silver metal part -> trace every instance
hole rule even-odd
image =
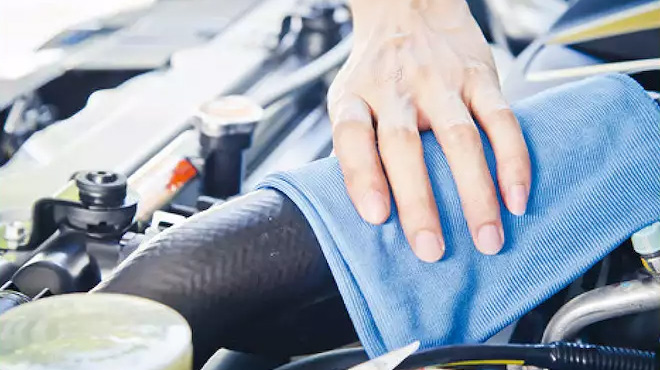
[[[645,312],[660,308],[660,281],[649,279],[644,281],[638,280],[630,281],[603,287],[584,293],[568,302],[553,316],[545,330],[542,339],[542,343],[547,343],[571,339],[587,326],[605,320],[631,314]]]
[[[13,135],[25,135],[35,131],[39,128],[47,125],[53,122],[53,113],[49,107],[43,105],[36,94],[28,94],[15,100],[8,113],[4,128],[5,133]]]
[[[67,182],[72,173],[81,170],[102,168],[129,175],[189,126],[189,119],[201,104],[229,91],[249,79],[270,56],[270,50],[264,46],[266,40],[279,32],[282,18],[296,6],[296,0],[267,0],[227,27],[220,35],[202,47],[176,53],[172,56],[169,69],[156,71],[136,77],[114,89],[98,91],[91,95],[85,107],[73,116],[33,135],[0,171],[0,221],[29,219],[33,203],[40,198],[52,196]]]
[[[264,112],[263,108],[250,98],[246,96],[233,95],[218,98],[203,104],[195,116],[195,124],[203,134],[212,137],[218,137],[227,135],[252,133],[256,124],[262,120],[264,116]]]
[[[6,244],[6,249],[16,249],[20,246],[24,244],[28,239],[27,230],[24,223],[19,221],[15,221],[9,223],[4,226],[4,237]]]
[[[167,212],[163,211],[156,211],[153,215],[152,222],[151,226],[144,233],[149,237],[159,233],[166,228],[183,222],[186,220],[186,217],[180,215]]]

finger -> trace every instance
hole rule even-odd
[[[386,180],[377,151],[375,139],[375,133],[372,123],[370,110],[363,100],[352,94],[346,94],[331,105],[331,118],[333,122],[333,137],[334,149],[344,176],[344,180],[350,197],[358,212],[364,220],[373,224],[383,223],[390,215],[389,192]]]
[[[437,209],[423,155],[422,145],[416,122],[417,114],[409,99],[393,98],[386,102],[387,106],[377,107],[378,121],[378,144],[381,156],[396,203],[401,224],[408,241],[417,257],[423,261],[434,262],[442,258],[445,248]]]
[[[496,73],[492,68],[484,66],[480,68],[473,68],[468,76],[468,82],[466,86],[466,99],[469,103],[470,108],[488,137],[494,152],[497,163],[497,174],[499,187],[506,205],[510,212],[516,215],[523,215],[526,210],[531,182],[531,168],[528,150],[518,121],[502,95]]]
[[[501,250],[504,240],[504,236],[500,218],[500,212],[493,181],[486,162],[479,133],[459,95],[455,94],[438,93],[436,105],[427,109],[432,128],[446,156],[456,184],[465,217],[471,232],[476,247],[484,254],[496,254]]]

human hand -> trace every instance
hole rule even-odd
[[[445,248],[437,209],[424,160],[419,131],[432,129],[446,156],[458,190],[464,214],[476,247],[484,254],[496,254],[502,248],[504,237],[496,191],[484,155],[479,133],[471,115],[476,118],[491,144],[497,161],[497,180],[506,206],[512,214],[521,215],[525,212],[531,180],[529,155],[519,124],[502,95],[491,52],[464,0],[353,0],[351,4],[354,20],[354,43],[351,55],[336,77],[328,93],[328,106],[333,128],[334,149],[343,172],[348,192],[359,214],[369,223],[380,224],[390,216],[390,203],[388,181],[396,203],[402,227],[415,254],[423,261],[432,262],[441,259]]]

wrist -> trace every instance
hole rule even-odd
[[[353,18],[355,35],[358,41],[362,36],[384,28],[395,29],[401,32],[406,32],[422,22],[432,29],[441,28],[455,28],[463,24],[465,19],[471,15],[466,0],[349,0]]]

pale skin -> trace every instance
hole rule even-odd
[[[459,193],[464,214],[476,248],[484,254],[496,254],[502,249],[504,238],[496,189],[486,163],[484,152],[475,120],[479,123],[493,148],[496,160],[498,186],[508,211],[516,215],[525,214],[531,180],[529,155],[519,124],[500,91],[499,81],[490,49],[464,0],[351,0],[354,23],[354,45],[350,56],[336,77],[328,93],[328,106],[333,128],[333,141],[336,154],[343,172],[348,193],[359,214],[369,223],[380,224],[387,220],[391,212],[390,190],[396,204],[402,228],[413,251],[422,261],[435,262],[443,257],[445,246],[437,208],[422,153],[420,131],[432,130],[448,161]]]

